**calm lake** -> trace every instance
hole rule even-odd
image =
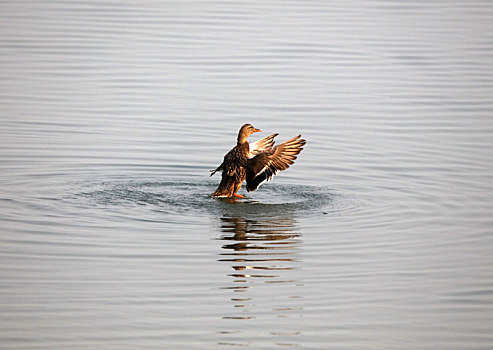
[[[271,349],[493,349],[493,1],[69,1],[1,1],[0,6],[0,348],[5,349]],[[265,131],[250,140],[278,132],[278,143],[301,133],[308,143],[293,166],[256,190],[243,199],[225,200],[210,198],[221,178],[208,176],[235,143],[238,130],[245,122]]]

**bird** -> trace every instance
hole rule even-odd
[[[301,138],[301,135],[296,136],[278,145],[274,146],[274,139],[279,133],[275,133],[249,144],[247,138],[254,133],[263,131],[247,123],[240,128],[237,139],[237,143],[224,157],[223,161],[216,169],[212,170],[210,176],[214,175],[217,172],[222,172],[222,176],[221,181],[212,197],[233,197],[242,198],[245,196],[237,193],[246,179],[246,188],[248,192],[256,190],[260,185],[269,180],[280,171],[287,169],[293,163],[299,153],[303,150],[306,140]]]

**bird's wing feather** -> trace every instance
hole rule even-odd
[[[307,140],[301,139],[301,135],[299,135],[259,154],[248,160],[246,176],[247,186],[247,190],[250,191],[256,190],[263,182],[269,180],[280,171],[287,169],[294,161],[305,145]]]
[[[274,138],[279,135],[277,134],[279,133],[275,133],[257,141],[249,145],[249,158],[253,158],[255,156],[272,148],[274,144]]]

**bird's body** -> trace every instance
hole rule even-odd
[[[236,192],[241,188],[243,181],[247,180],[247,191],[254,191],[265,181],[269,180],[279,171],[287,169],[293,163],[306,141],[299,135],[277,146],[274,146],[274,138],[279,134],[273,134],[255,142],[250,145],[246,139],[253,133],[262,131],[249,124],[244,124],[240,130],[238,136],[237,145],[230,150],[224,157],[223,161],[216,169],[211,172],[211,176],[218,171],[222,171],[222,178],[217,190],[211,195],[214,197],[244,197]]]
[[[222,171],[222,178],[218,187],[213,196],[220,197],[229,197],[234,196],[241,186],[243,181],[246,179],[246,170],[248,159],[249,147],[248,143],[243,143],[237,145],[226,154],[223,163],[214,171]]]

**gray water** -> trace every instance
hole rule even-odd
[[[200,1],[1,1],[0,12],[0,347],[4,349],[256,349],[292,348],[309,349],[489,349],[493,348],[493,3],[489,1],[247,1],[204,2]],[[241,200],[222,200],[209,198],[220,178],[208,176],[235,142],[238,127],[247,122],[264,130],[261,137],[278,131],[280,142],[301,133],[308,142],[295,165]]]

